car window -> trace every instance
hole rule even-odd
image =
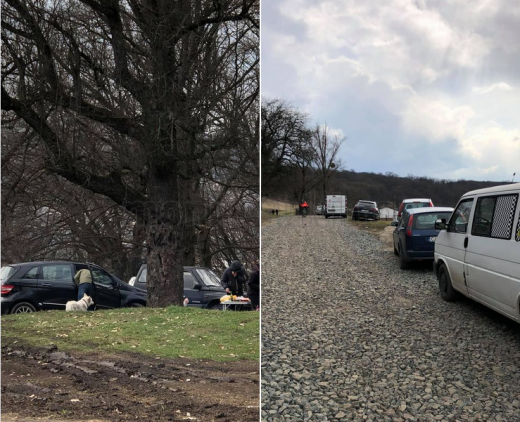
[[[146,283],[147,275],[147,268],[148,267],[144,268],[139,276],[138,283],[142,283],[144,284]]]
[[[489,237],[500,239],[510,239],[511,237],[514,222],[513,220],[518,200],[518,195],[503,195],[492,197],[482,197],[477,199],[475,210],[475,215],[473,220],[472,235],[478,236]]]
[[[69,264],[53,264],[49,265],[42,265],[42,275],[44,280],[72,280],[72,274],[71,269]]]
[[[7,280],[10,276],[16,272],[16,268],[9,266],[4,266],[6,267],[2,267],[0,271],[0,281],[2,281]]]
[[[452,212],[438,212],[440,213],[417,214],[414,216],[413,225],[413,229],[422,230],[431,230],[435,229],[435,221],[439,219],[443,219],[448,220]]]
[[[195,270],[198,275],[203,281],[205,285],[210,286],[216,286],[221,287],[220,279],[218,277],[214,272],[208,269],[197,269]]]
[[[184,288],[187,289],[193,289],[195,285],[196,284],[197,284],[195,277],[189,272],[184,272]]]
[[[515,237],[515,241],[519,242],[520,240],[520,213],[519,216],[517,224]]]
[[[448,227],[451,232],[460,233],[467,233],[467,227],[471,211],[472,205],[474,200],[472,199],[461,201],[453,213],[449,223]]]
[[[38,278],[38,274],[39,266],[34,266],[36,267],[33,267],[26,272],[23,277],[25,279],[36,279]]]
[[[418,208],[429,207],[429,203],[423,202],[418,202],[416,203],[408,203],[405,205],[405,209],[411,209]]]
[[[105,271],[99,268],[93,267],[91,267],[91,272],[93,276],[93,281],[100,284],[105,285],[112,285],[112,279],[109,274]]]

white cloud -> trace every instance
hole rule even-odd
[[[519,151],[517,106],[520,101],[520,74],[516,71],[520,66],[520,6],[508,0],[438,0],[434,2],[422,0],[281,0],[262,3],[262,95],[285,98],[308,113],[317,122],[325,122],[347,136],[348,160],[356,163],[358,171],[381,171],[381,162],[365,159],[367,151],[383,151],[391,141],[394,151],[412,151],[409,147],[413,142],[415,151],[435,151],[442,143],[442,161],[438,158],[426,176],[454,178],[479,178],[483,180],[504,180],[505,174],[519,172],[518,163]],[[401,153],[385,157],[384,169],[403,175],[411,173],[406,166],[414,160],[403,161]]]
[[[485,87],[475,87],[474,86],[473,91],[480,94],[485,94],[491,92],[495,90],[505,91],[509,91],[513,89],[509,84],[502,82],[499,83],[493,84],[489,86]]]
[[[407,108],[402,114],[402,121],[403,129],[408,135],[418,137],[426,141],[437,142],[452,138],[458,139],[464,136],[468,122],[475,114],[471,107],[467,106],[463,106],[452,108],[435,101],[416,96],[411,98],[408,103]]]

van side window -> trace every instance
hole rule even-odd
[[[514,217],[518,200],[518,195],[503,195],[492,197],[483,197],[478,199],[475,211],[475,215],[472,230],[473,235],[509,240],[510,239],[514,223]]]
[[[448,228],[450,232],[461,233],[467,233],[467,227],[470,215],[473,202],[473,199],[461,201],[453,213],[449,223]]]

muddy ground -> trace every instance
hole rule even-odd
[[[1,383],[1,409],[3,422],[19,421],[30,422],[58,421],[77,422],[167,421],[212,421],[227,422],[259,420],[259,366],[257,362],[245,361],[229,363],[195,360],[146,357],[137,354],[107,355],[99,353],[65,353],[52,346],[44,349],[22,346],[10,340],[2,340]]]

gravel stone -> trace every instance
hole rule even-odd
[[[520,325],[466,298],[450,304],[442,300],[438,292],[438,284],[430,265],[413,265],[411,269],[402,272],[391,244],[385,239],[357,228],[348,220],[308,216],[273,219],[262,231],[262,422],[285,421],[497,421],[520,422]]]

